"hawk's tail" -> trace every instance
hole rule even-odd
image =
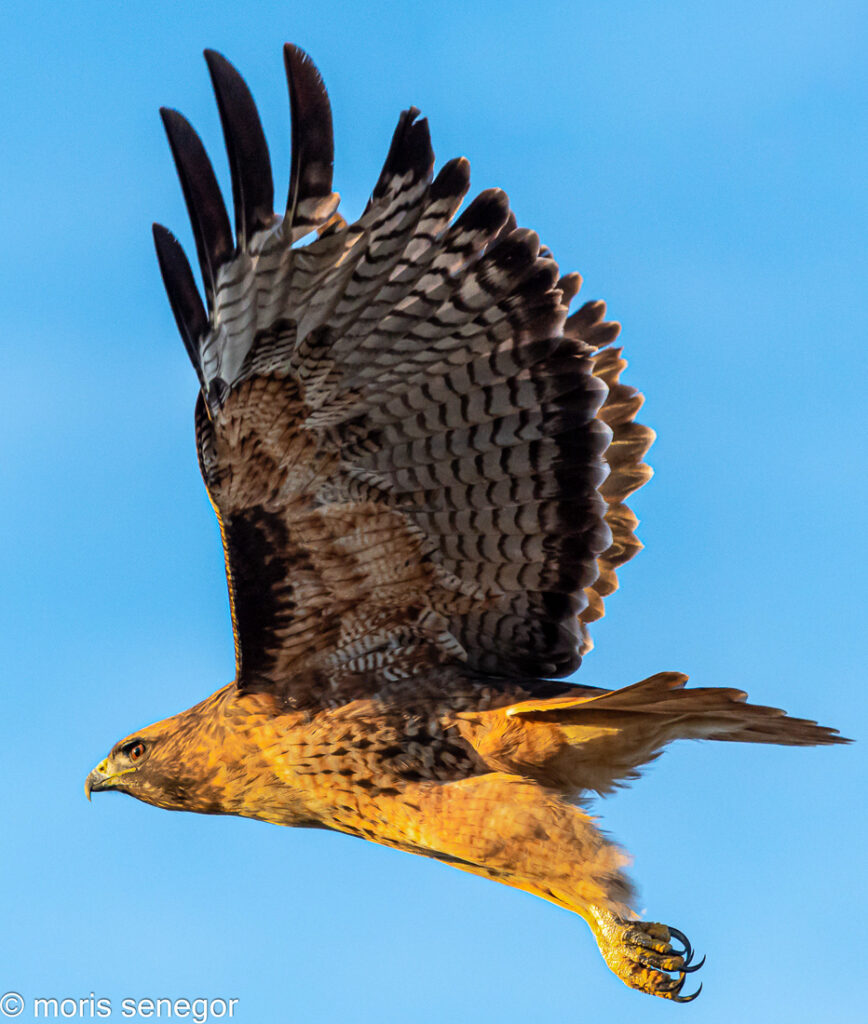
[[[531,777],[544,784],[567,791],[596,790],[603,793],[637,776],[639,768],[659,755],[665,745],[675,739],[707,739],[805,746],[850,742],[833,730],[809,720],[790,717],[782,709],[748,704],[745,692],[727,688],[685,688],[686,675],[665,671],[619,690],[605,691],[577,688],[575,693],[547,699],[533,699],[486,712],[461,715],[460,731],[490,766]]]

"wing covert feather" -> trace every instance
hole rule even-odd
[[[453,221],[469,185],[469,166],[463,157],[446,163],[435,179],[428,125],[412,107],[401,115],[379,180],[363,215],[349,225],[335,211],[338,196],[331,192],[331,114],[318,72],[302,50],[286,48],[293,125],[290,194],[286,216],[274,215],[267,150],[249,93],[234,68],[216,54],[208,53],[232,170],[237,242],[229,259],[226,215],[201,143],[180,115],[168,115],[167,127],[192,217],[206,283],[208,313],[192,299],[190,270],[165,228],[156,233],[163,277],[202,387],[195,418],[200,467],[221,525],[229,582],[239,687],[274,690],[298,706],[324,703],[453,661],[496,675],[561,676],[575,670],[588,643],[585,627],[617,585],[615,570],[640,548],[625,498],[651,474],[641,460],[654,434],[633,422],[642,397],[622,383],[620,349],[605,349],[619,327],[604,320],[605,305],[590,302],[568,318],[568,306],[582,282],[577,274],[564,275],[534,232],[518,228],[504,192],[484,191]],[[306,246],[292,244],[314,228],[320,236]]]

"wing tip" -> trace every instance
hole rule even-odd
[[[184,250],[172,232],[163,225],[155,222],[151,227],[160,271],[178,330],[202,386],[203,379],[199,350],[199,342],[209,329],[209,321]]]
[[[284,64],[290,103],[291,135],[290,177],[286,207],[287,222],[302,234],[328,221],[337,206],[337,195],[332,191],[333,179],[334,145],[331,105],[323,79],[316,65],[306,51],[291,42],[283,46]]]
[[[270,226],[274,220],[274,190],[269,150],[254,98],[244,78],[231,62],[216,50],[208,49],[203,51],[217,104],[230,166],[237,242],[237,249],[244,249],[252,236],[258,231]]]
[[[434,156],[427,117],[420,117],[421,111],[412,105],[400,114],[383,168],[373,192],[373,199],[379,199],[386,195],[395,179],[401,179],[410,173],[415,180],[430,176],[433,170]]]

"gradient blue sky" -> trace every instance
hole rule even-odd
[[[233,675],[232,651],[218,532],[198,476],[191,433],[195,383],[161,287],[149,231],[156,219],[191,237],[156,108],[176,105],[194,121],[227,181],[218,122],[201,48],[218,47],[243,71],[260,106],[282,194],[290,136],[280,45],[290,39],[309,50],[322,70],[335,108],[337,186],[351,215],[360,212],[383,160],[398,111],[413,102],[429,116],[437,159],[468,155],[475,188],[506,188],[522,225],[532,226],[623,325],[631,380],[647,393],[644,418],[660,435],[650,455],[657,476],[635,501],[646,551],[626,569],[580,675],[591,684],[623,685],[662,669],[683,669],[699,685],[726,684],[864,739],[866,304],[866,6],[857,2],[618,2],[531,4],[68,3],[6,2],[0,14],[2,426],[3,652],[1,989],[33,996],[95,996],[121,997],[238,997],[241,1023],[687,1019],[698,1022],[856,1020],[864,1014],[866,748],[804,750],[684,743],[669,751],[639,785],[602,805],[604,824],[631,850],[647,916],[678,924],[708,957],[701,1000],[684,1010],[628,991],[604,967],[584,922],[531,897],[436,864],[339,836],[230,819],[167,814],[123,798],[83,799],[83,777],[121,734],[195,702]]]

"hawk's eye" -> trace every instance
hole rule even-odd
[[[131,761],[136,761],[142,757],[145,751],[145,744],[139,741],[134,744],[128,749],[127,754]]]

